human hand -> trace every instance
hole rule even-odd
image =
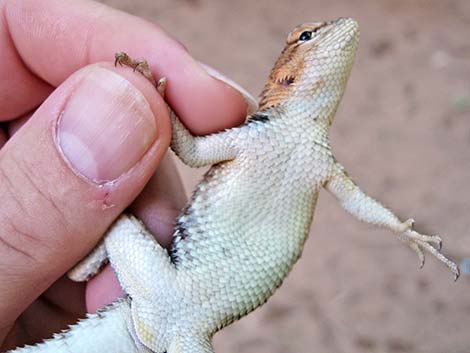
[[[111,223],[149,183],[130,208],[149,228],[163,245],[168,245],[171,239],[173,220],[185,201],[185,196],[174,166],[164,155],[170,142],[170,127],[166,105],[148,81],[128,68],[115,68],[110,61],[116,51],[124,50],[135,58],[146,58],[156,78],[166,76],[169,83],[166,95],[168,102],[188,128],[196,134],[205,134],[242,123],[247,110],[246,97],[232,84],[209,69],[209,73],[185,51],[183,47],[155,25],[96,3],[83,1],[65,2],[58,0],[0,0],[0,41],[2,49],[0,55],[0,200],[0,343],[2,349],[37,341],[75,321],[85,310],[92,311],[120,295],[120,289],[110,269],[106,269],[87,285],[86,296],[84,285],[71,282],[62,275],[91,250]],[[152,175],[158,164],[158,173]]]

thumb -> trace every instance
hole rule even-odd
[[[166,105],[153,87],[142,77],[125,68],[115,68],[110,64],[101,64],[88,67],[77,72],[56,89],[20,130],[0,150],[0,299],[0,334],[9,327],[29,304],[93,247],[110,224],[137,195],[150,177],[167,149],[170,138],[170,127]]]

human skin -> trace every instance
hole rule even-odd
[[[172,160],[165,156],[170,140],[170,127],[166,105],[149,82],[128,68],[115,67],[111,62],[114,52],[124,50],[133,57],[147,59],[155,77],[167,77],[169,83],[166,93],[166,100],[193,134],[204,134],[237,125],[243,121],[248,110],[246,101],[251,99],[228,80],[209,70],[211,74],[188,54],[185,48],[156,25],[97,3],[85,1],[64,2],[60,0],[0,0],[0,161],[0,318],[0,346],[2,350],[27,343],[35,342],[73,322],[87,310],[91,312],[122,294],[114,275],[109,267],[86,285],[71,282],[63,274],[91,250],[114,219],[130,205],[130,211],[140,218],[164,246],[170,243],[174,217],[185,202],[185,195]]]

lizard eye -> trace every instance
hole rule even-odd
[[[304,31],[304,33],[303,31],[299,37],[299,40],[302,41],[307,41],[311,39],[312,39],[312,33],[314,32],[310,31]]]

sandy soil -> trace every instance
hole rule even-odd
[[[279,1],[139,0],[105,0],[107,4],[159,23],[186,45],[194,56],[226,73],[253,93],[258,94],[289,30],[300,22],[348,16],[356,18],[361,26],[361,46],[349,85],[332,130],[333,145],[337,156],[363,188],[405,217],[416,218],[418,231],[443,234],[445,253],[459,261],[470,256],[470,188],[468,181],[470,174],[470,7],[469,0],[340,0],[336,1],[302,0]],[[361,224],[343,211],[329,195],[321,193],[312,234],[301,259],[283,286],[266,305],[216,336],[215,343],[217,352],[315,352],[470,353],[470,276],[464,274],[456,284],[445,268],[430,256],[424,270],[418,270],[416,256],[387,232]],[[192,187],[202,172],[182,168],[188,190]]]

